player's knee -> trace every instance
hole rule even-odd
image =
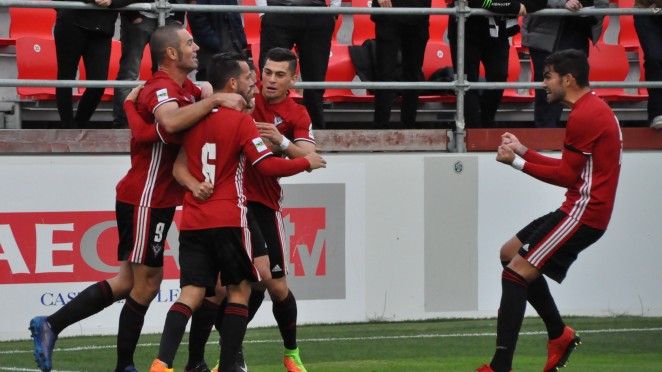
[[[267,289],[272,300],[275,301],[281,301],[286,298],[289,292],[289,287],[288,289],[287,283],[284,277],[283,278],[275,279],[271,280],[266,283]]]
[[[129,275],[123,276],[117,276],[107,280],[107,281],[110,286],[113,293],[114,298],[119,299],[126,298],[132,289],[133,285],[133,277]]]
[[[521,246],[521,242],[516,238],[512,238],[503,245],[500,250],[500,260],[503,264],[505,261],[505,265],[512,260],[515,255],[517,255],[519,250]]]

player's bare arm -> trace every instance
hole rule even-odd
[[[179,184],[187,188],[195,198],[201,201],[207,200],[213,194],[213,185],[209,182],[199,182],[189,171],[187,165],[187,158],[183,147],[179,152],[176,160],[173,166],[173,176]]]
[[[315,152],[315,146],[313,143],[306,141],[300,141],[292,142],[280,133],[275,125],[271,123],[261,122],[255,122],[261,137],[267,140],[276,146],[277,153],[283,153],[288,157],[292,159],[302,157],[310,153]]]
[[[219,106],[241,110],[247,103],[241,95],[234,93],[224,93],[218,92],[193,104],[180,107],[175,101],[165,103],[157,108],[156,112],[154,113],[156,121],[167,133],[175,133],[183,131],[191,127],[199,121],[213,109]]]

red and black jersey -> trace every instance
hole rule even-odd
[[[255,108],[252,115],[255,121],[273,123],[281,133],[293,142],[302,141],[306,141],[314,144],[315,142],[312,130],[311,120],[305,107],[297,103],[292,99],[288,97],[284,101],[274,104],[267,103],[262,95],[258,94],[255,99]],[[282,191],[277,177],[270,177],[259,174],[253,167],[249,166],[246,171],[247,193],[247,200],[261,203],[275,210],[280,210],[281,206]]]
[[[246,201],[244,183],[244,174],[247,161],[259,171],[277,175],[291,175],[307,169],[310,165],[305,158],[289,160],[271,157],[272,153],[262,140],[251,116],[232,109],[223,108],[215,110],[187,132],[183,144],[187,159],[187,166],[190,173],[200,181],[212,182],[215,190],[207,201],[198,201],[189,191],[185,194],[181,226],[181,230],[195,230],[222,227],[247,227],[246,218]]]
[[[191,104],[200,98],[201,90],[187,79],[182,86],[178,84],[164,72],[158,71],[146,82],[144,87],[139,93],[136,103],[136,109],[143,122],[138,124],[134,123],[130,125],[132,136],[130,144],[131,167],[125,176],[116,186],[117,200],[128,204],[158,208],[173,207],[181,204],[183,189],[172,177],[172,167],[177,155],[179,147],[175,136],[166,136],[164,132],[159,130],[154,114],[159,107],[167,102],[176,101],[180,107]]]
[[[567,187],[566,198],[560,209],[571,217],[590,227],[603,230],[607,228],[612,213],[621,165],[622,135],[618,121],[609,106],[592,92],[581,97],[573,106],[567,122],[562,159],[540,161],[544,157],[531,150],[524,154],[526,162],[523,171],[546,182],[561,186]]]

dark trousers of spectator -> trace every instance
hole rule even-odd
[[[260,70],[264,65],[267,51],[275,47],[290,49],[296,45],[296,50],[298,55],[302,80],[306,82],[324,82],[326,77],[332,36],[335,24],[334,16],[330,14],[286,14],[266,13],[261,19],[260,48]],[[325,123],[323,112],[323,98],[324,90],[312,89],[304,89],[303,100],[315,128],[325,128]]]
[[[414,23],[403,23],[393,20],[382,19],[375,21],[376,43],[376,55],[377,59],[375,69],[377,81],[389,82],[396,81],[416,82],[424,80],[422,69],[426,45],[429,38],[429,26],[428,22]],[[388,127],[393,103],[398,91],[390,90],[375,90],[375,103],[374,122],[377,127]],[[415,90],[405,89],[402,92],[402,98],[400,120],[404,127],[411,127],[415,125],[417,113],[419,91]],[[398,67],[398,52],[401,52],[401,75]]]
[[[58,19],[54,27],[54,36],[58,68],[57,73],[58,80],[76,80],[76,74],[81,57],[82,57],[86,73],[86,80],[107,80],[112,37],[100,32],[87,30],[65,21]],[[56,101],[60,118],[65,128],[73,128],[87,126],[102,97],[104,88],[86,88],[78,103],[75,118],[73,112],[72,88],[56,88]]]
[[[586,20],[579,17],[567,17],[570,18],[577,18],[570,21],[577,21],[571,24],[567,19],[562,23],[560,35],[557,37],[557,41],[553,51],[559,51],[569,49],[575,49],[583,51],[588,55],[589,51],[589,39],[590,25],[584,21]],[[551,128],[562,127],[560,120],[564,106],[560,103],[547,103],[547,93],[542,89],[535,90],[534,113],[534,126],[544,128]],[[529,48],[531,58],[533,63],[534,81],[539,82],[543,80],[544,70],[544,61],[553,52],[533,48]]]
[[[154,18],[150,18],[141,16],[139,21],[133,18],[129,12],[120,12],[121,21],[120,34],[120,39],[122,43],[122,50],[118,74],[116,80],[138,80],[142,58],[145,46],[149,43],[151,35],[158,26],[158,20]],[[128,123],[123,108],[123,103],[132,88],[118,88],[114,89],[113,121],[116,126],[127,127]],[[156,66],[153,66],[153,72]]]
[[[662,81],[662,17],[658,16],[651,16],[635,15],[634,20],[635,26],[644,55],[645,81]],[[649,97],[648,104],[648,117],[650,123],[656,117],[662,115],[662,89],[657,88],[653,89],[648,88]]]
[[[490,37],[487,17],[472,17],[466,24],[465,57],[464,67],[467,80],[474,83],[479,81],[480,64],[482,61],[485,71],[485,81],[490,82],[503,82],[507,81],[509,50],[510,46],[508,38],[504,36]],[[493,127],[496,113],[503,95],[503,90],[468,90],[465,95],[465,104],[464,115],[466,128]],[[457,72],[457,24],[454,17],[450,17],[448,34],[454,68]]]

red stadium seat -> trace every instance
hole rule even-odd
[[[366,14],[352,14],[353,20],[352,43],[354,45],[360,45],[366,40],[375,38],[375,32],[374,23],[370,19],[370,15]],[[371,0],[352,0],[352,7],[371,7]]]
[[[625,48],[620,45],[598,44],[591,47],[589,54],[589,63],[590,67],[589,80],[593,82],[598,81],[625,81],[629,71],[629,64]],[[623,88],[596,88],[594,92],[607,101],[620,100],[641,100],[646,98],[640,94],[627,94]]]
[[[243,13],[242,16],[243,18],[244,28],[248,44],[259,44],[260,40],[261,20],[258,13]],[[255,0],[242,0],[240,5],[247,6],[256,6]]]
[[[17,75],[18,79],[38,79],[53,80],[57,79],[57,64],[55,47],[55,43],[53,39],[46,39],[34,37],[21,37],[16,40],[16,61],[18,74]],[[21,99],[50,100],[55,98],[55,87],[17,87],[17,93]]]
[[[511,46],[509,52],[508,73],[507,82],[519,82],[521,73],[521,62],[516,48]],[[535,97],[534,90],[529,88],[527,94],[520,94],[519,89],[505,89],[504,91],[503,100],[507,102],[532,102]],[[534,81],[531,73],[529,78],[524,81],[528,82]]]
[[[629,51],[637,51],[640,47],[640,42],[634,26],[634,20],[632,14],[628,15],[619,15],[619,26],[618,44],[623,46]],[[618,0],[618,8],[634,8],[634,0]]]
[[[423,65],[422,68],[425,79],[428,80],[433,73],[438,70],[445,67],[452,67],[452,59],[449,45],[441,41],[441,38],[430,38],[426,46]],[[455,102],[455,96],[429,95],[431,96],[419,96],[419,100],[425,102]]]
[[[452,67],[452,59],[449,45],[439,40],[441,39],[430,39],[427,44],[422,68],[425,79],[429,79],[430,75],[439,69],[448,66]]]
[[[352,82],[356,75],[356,72],[348,51],[348,45],[332,44],[330,53],[328,66],[325,80],[328,82]],[[325,90],[324,99],[331,102],[368,102],[372,100],[372,95],[367,95],[362,96],[358,95],[354,95],[350,88],[331,88]]]
[[[143,56],[141,60],[139,74],[139,80],[146,80],[152,77],[152,67],[153,65],[151,55],[151,51],[148,44],[144,47]],[[112,77],[116,79],[116,74]]]
[[[444,41],[443,37],[448,27],[449,15],[430,15],[429,34],[429,41]],[[446,8],[446,0],[432,0],[432,8]]]
[[[9,37],[5,39],[0,39],[0,45],[11,45],[15,44],[15,40],[21,37],[31,36],[52,39],[53,37],[53,27],[56,16],[56,10],[48,8],[9,8],[10,25],[9,26]]]
[[[57,80],[57,58],[55,54],[55,41],[52,39],[45,39],[34,37],[21,37],[16,40],[16,67],[18,71],[18,79]],[[23,99],[46,100],[51,100],[55,99],[55,87],[16,87],[16,91],[19,97]],[[79,97],[78,91],[74,89],[74,97]]]

